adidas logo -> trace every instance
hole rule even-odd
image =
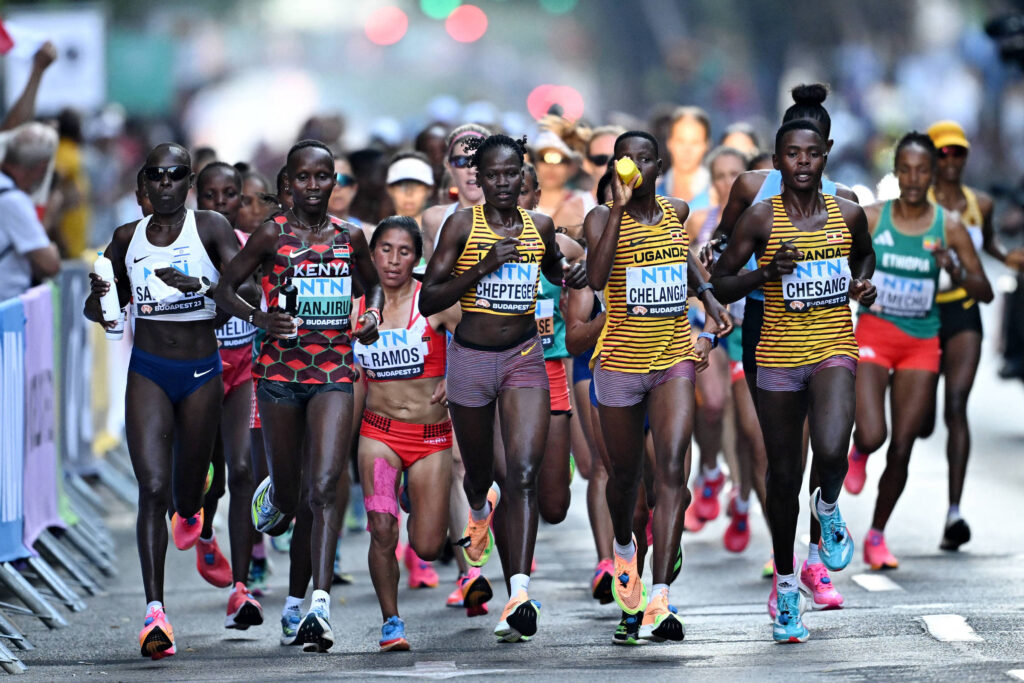
[[[893,247],[894,245],[894,241],[891,233],[887,230],[875,237],[873,243],[880,246]]]

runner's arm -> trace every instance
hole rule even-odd
[[[876,259],[867,217],[863,208],[852,202],[838,198],[837,202],[851,234],[852,242],[848,261],[851,274],[849,297],[867,307],[874,303],[877,293],[870,279],[874,272]]]
[[[125,262],[127,247],[134,232],[137,220],[116,229],[110,243],[102,254],[112,261],[115,280],[114,286],[117,288],[119,305],[122,309],[129,304],[131,299],[131,291],[130,280]],[[101,286],[97,281],[100,277],[94,273],[90,273],[90,278],[92,289],[84,304],[83,314],[88,320],[102,324],[107,325],[103,318],[100,299],[106,288]]]
[[[489,267],[485,262],[492,253],[457,277],[450,276],[453,270],[470,231],[469,216],[458,211],[447,219],[441,229],[440,240],[427,266],[420,294],[419,307],[421,314],[430,316],[457,304],[463,293],[473,287],[488,273],[494,270],[497,266]]]
[[[355,268],[353,274],[357,276],[363,289],[366,303],[366,313],[358,319],[359,327],[353,329],[353,335],[365,344],[373,343],[378,337],[377,327],[382,318],[382,311],[384,304],[384,294],[379,282],[379,277],[372,261],[364,231],[356,233],[350,233]],[[369,310],[375,310],[377,315],[370,314]]]
[[[768,268],[764,267],[738,274],[745,266],[759,244],[764,244],[771,227],[771,218],[770,207],[766,204],[760,203],[747,209],[737,222],[727,243],[726,249],[718,259],[713,269],[711,282],[715,288],[716,298],[722,303],[730,303],[744,297],[771,279]]]
[[[563,315],[566,326],[565,339],[566,347],[570,354],[578,355],[595,346],[605,323],[605,312],[601,312],[592,321],[590,317],[595,299],[594,291],[587,287],[570,290],[568,296],[568,305]]]
[[[956,252],[960,265],[951,272],[951,278],[955,284],[964,288],[971,297],[985,303],[991,302],[995,296],[982,267],[980,260],[967,231],[960,222],[954,219],[947,213],[945,230],[948,246]]]
[[[560,287],[567,286],[574,288],[579,288],[586,285],[585,265],[579,261],[572,263],[563,255],[556,237],[557,233],[550,218],[541,214],[530,213],[545,244],[545,254],[541,264],[544,276],[550,282]]]

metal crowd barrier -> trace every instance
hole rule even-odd
[[[16,651],[34,649],[17,621],[18,617],[37,618],[50,629],[66,627],[69,623],[58,607],[74,613],[87,609],[82,595],[96,595],[100,589],[100,576],[115,576],[115,547],[110,533],[103,522],[104,508],[101,498],[84,477],[96,479],[122,501],[135,505],[137,490],[125,452],[114,439],[108,452],[94,456],[93,419],[94,391],[106,385],[106,376],[94,377],[94,367],[107,368],[107,363],[95,363],[94,353],[104,356],[110,349],[92,343],[96,333],[80,313],[88,288],[88,265],[70,260],[56,279],[34,288],[21,296],[0,302],[0,536],[0,592],[21,604],[0,601],[0,669],[15,674],[27,670]]]

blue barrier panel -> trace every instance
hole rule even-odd
[[[25,318],[22,302],[16,298],[0,302],[0,407],[0,505],[0,563],[28,557],[32,554],[23,546],[23,484],[25,399],[24,392],[24,340]]]

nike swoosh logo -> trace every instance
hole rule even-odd
[[[526,349],[522,351],[521,350],[521,355],[524,356],[528,355],[529,352],[536,346],[536,342]]]
[[[133,263],[137,263],[149,257],[151,255],[145,255],[145,256],[133,259]]]
[[[635,239],[630,242],[629,246],[634,247],[646,241],[650,238],[650,235]]]
[[[194,375],[193,373],[194,378],[198,378],[203,376],[211,372],[212,372],[212,368],[200,373],[194,371]]]

